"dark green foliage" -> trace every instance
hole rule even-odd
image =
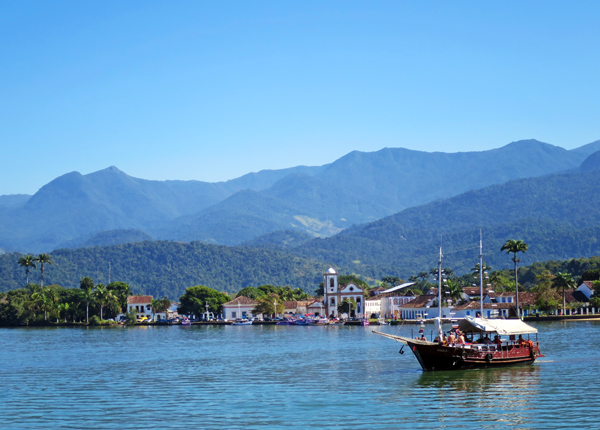
[[[226,294],[204,286],[195,286],[187,288],[185,293],[181,296],[180,300],[181,304],[178,308],[178,313],[183,314],[192,314],[199,316],[206,312],[206,303],[209,306],[208,311],[217,314],[222,313],[222,305],[232,299]]]
[[[118,302],[118,307],[122,310],[127,309],[127,297],[132,295],[129,285],[123,282],[112,282],[106,286],[106,289],[111,292],[117,298]]]
[[[132,309],[126,312],[125,315],[125,324],[128,325],[135,325],[137,321],[137,311],[134,307]]]
[[[581,277],[581,281],[591,281],[600,280],[600,269],[590,269],[585,271],[584,271]]]
[[[281,230],[263,235],[246,242],[243,242],[240,246],[256,247],[266,249],[270,249],[283,250],[295,247],[314,239],[314,236],[305,232],[298,230]]]
[[[338,284],[341,285],[347,285],[351,283],[355,284],[355,285],[364,289],[369,287],[368,283],[361,279],[357,276],[353,274],[351,275],[342,275],[338,276]]]
[[[101,324],[101,320],[99,316],[95,315],[93,315],[89,320],[89,325],[92,326],[97,326]]]
[[[200,283],[233,294],[247,286],[271,283],[277,285],[291,285],[312,291],[319,280],[326,264],[305,258],[293,256],[281,252],[241,247],[235,248],[194,242],[190,244],[165,241],[155,241],[104,247],[84,248],[75,250],[61,249],[51,253],[54,265],[45,267],[47,282],[58,283],[68,288],[79,287],[80,278],[88,276],[98,281],[108,280],[108,261],[112,262],[112,278],[127,283],[135,294],[150,294],[156,297],[166,296],[175,300],[182,295],[187,287]],[[0,255],[0,290],[15,289],[24,284],[24,273],[17,263],[20,253]],[[29,278],[39,278],[39,274]]]
[[[236,294],[236,297],[244,296],[245,297],[255,300],[266,295],[266,292],[257,288],[253,287],[245,287]]]
[[[357,308],[357,304],[354,298],[344,298],[337,308],[339,313],[345,313],[349,315],[350,316],[352,312],[356,310]]]

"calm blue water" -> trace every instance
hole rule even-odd
[[[600,428],[599,388],[596,379],[600,371],[600,322],[558,322],[538,324],[543,352],[547,355],[534,365],[504,369],[422,373],[413,353],[397,354],[401,344],[370,333],[375,327],[213,326],[174,327],[0,329],[0,429],[72,429],[197,429],[328,428],[333,427],[359,429],[434,428],[527,429]],[[414,326],[388,327],[381,330],[408,335]]]

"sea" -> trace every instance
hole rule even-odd
[[[0,329],[0,429],[305,429],[309,428],[378,429],[600,429],[600,385],[600,321],[535,323],[544,356],[534,364],[500,369],[423,372],[411,351],[399,354],[401,343],[371,333],[375,330],[415,337],[419,326],[409,324],[398,326],[157,326],[74,328],[26,328]],[[429,337],[432,326],[424,328]]]

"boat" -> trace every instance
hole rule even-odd
[[[539,357],[544,357],[541,352],[537,338],[537,330],[519,319],[502,320],[481,318],[475,318],[467,316],[459,322],[459,330],[466,335],[467,342],[463,344],[449,344],[439,341],[427,341],[422,338],[414,339],[380,332],[374,330],[373,333],[395,340],[410,348],[424,371],[441,370],[453,370],[509,366],[521,364],[531,364]],[[438,339],[442,339],[441,318],[434,318],[437,327]],[[490,339],[491,335],[497,336],[494,344]],[[529,338],[535,334],[535,341]],[[403,346],[399,352],[403,355]],[[527,335],[527,340],[521,337]]]
[[[191,326],[191,321],[187,318],[184,317],[181,321],[181,325],[187,326]]]
[[[252,325],[252,321],[247,319],[241,318],[237,318],[233,323],[232,325]]]
[[[361,319],[361,326],[369,326],[370,324],[369,319],[365,317],[364,317],[362,318]]]

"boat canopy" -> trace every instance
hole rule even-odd
[[[465,332],[474,331],[494,332],[500,335],[534,334],[539,331],[535,328],[530,326],[519,319],[506,319],[508,320],[495,319],[475,318],[467,316],[459,323],[460,330]]]

